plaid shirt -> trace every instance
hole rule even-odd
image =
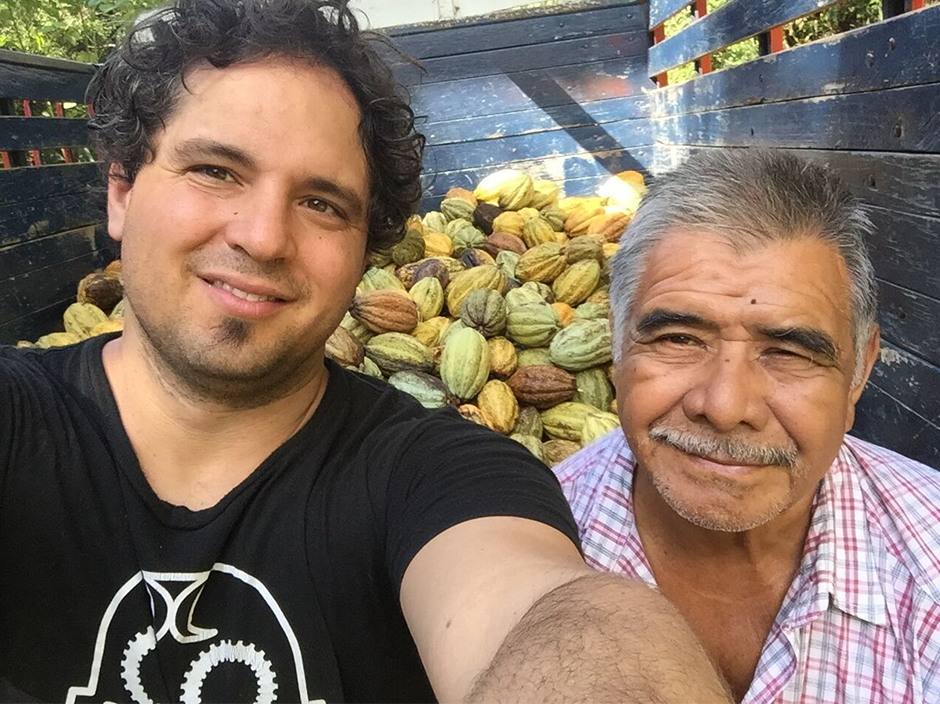
[[[940,704],[940,473],[888,450],[847,436],[838,456],[817,492],[801,565],[767,637],[744,704],[867,704],[871,703]],[[554,467],[578,524],[585,557],[591,566],[656,584],[633,518],[632,489],[635,460],[619,428]]]

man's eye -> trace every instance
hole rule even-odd
[[[657,341],[680,346],[689,346],[698,344],[698,340],[691,336],[679,334],[668,334],[660,337]]]
[[[312,198],[305,201],[307,207],[316,211],[329,214],[338,215],[338,210],[328,202],[317,198]]]
[[[224,181],[233,177],[228,170],[221,167],[206,165],[194,167],[194,171],[215,180]]]

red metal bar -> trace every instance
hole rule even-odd
[[[11,162],[7,151],[0,151],[0,160],[2,160],[3,168],[7,169],[11,168]]]
[[[61,152],[66,163],[72,163],[73,160],[70,149],[66,147],[61,148]],[[54,105],[56,115],[61,118],[65,118],[63,106],[61,102],[55,102]]]
[[[774,53],[782,51],[784,48],[784,42],[783,27],[779,26],[771,29],[769,33],[770,35],[770,52]]]
[[[658,44],[665,40],[665,30],[664,23],[654,28],[653,33],[653,44]],[[664,72],[656,76],[656,81],[659,88],[668,86],[668,76],[666,72]]]
[[[88,114],[88,117],[94,117],[94,111],[93,106],[91,103],[87,103],[86,106]]]
[[[41,155],[39,150],[33,149],[28,151],[32,160],[32,164],[35,166],[41,165]],[[23,99],[23,103],[24,115],[27,117],[32,117],[32,113],[30,100]]]
[[[925,0],[912,0],[911,5],[911,10],[913,11],[925,8]]]
[[[695,63],[698,73],[705,74],[712,72],[712,57],[710,53],[697,59]],[[693,11],[697,19],[700,19],[706,15],[708,11],[707,4],[707,0],[695,0]]]

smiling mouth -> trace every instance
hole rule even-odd
[[[217,280],[207,282],[212,286],[226,291],[246,301],[259,302],[284,302],[284,299],[274,296],[260,295],[247,292],[237,288],[225,282]]]

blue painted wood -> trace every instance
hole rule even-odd
[[[684,83],[655,91],[652,95],[653,114],[658,117],[677,114],[790,100],[937,82],[940,63],[940,5],[851,31],[835,37],[766,56],[739,66],[700,76]]]
[[[940,424],[940,368],[916,356],[887,340],[882,339],[880,356],[872,371],[870,381],[922,417],[931,421],[935,424]]]
[[[658,26],[681,10],[687,8],[692,4],[692,0],[650,0],[649,11],[649,28],[652,29]]]
[[[869,383],[856,409],[856,420],[852,431],[853,435],[893,450],[936,469],[940,469],[940,429],[928,419],[922,417],[874,383]]]
[[[627,120],[588,127],[577,127],[562,131],[556,131],[498,139],[491,139],[430,147],[425,154],[425,169],[433,172],[454,170],[491,165],[497,166],[538,157],[571,155],[584,152],[612,151],[651,144],[649,120]]]
[[[95,251],[115,246],[103,226],[97,227],[93,224],[85,227],[53,234],[0,250],[0,260],[2,267],[0,274],[0,286],[4,286],[6,282],[13,278],[47,266],[51,263],[70,260]]]
[[[567,105],[545,109],[522,110],[497,115],[468,118],[420,125],[419,129],[427,137],[429,146],[485,139],[495,139],[547,131],[604,124],[625,119],[645,118],[648,113],[648,101],[645,95],[581,104]]]
[[[852,150],[876,150],[933,153],[940,152],[940,83],[865,93],[824,97],[713,111],[654,119],[654,133],[658,142],[691,145],[731,146],[760,146]]]
[[[772,28],[841,1],[837,0],[788,0],[784,2],[777,0],[733,0],[729,4],[705,16],[678,33],[650,49],[649,56],[649,75],[653,76],[679,65],[686,63],[738,41],[761,33]]]
[[[423,116],[435,122],[456,119],[485,116],[536,108],[544,109],[643,94],[643,89],[653,86],[645,74],[645,62],[641,57],[477,78],[412,87],[412,106],[416,115]]]
[[[58,196],[79,193],[87,193],[89,188],[95,185],[104,184],[100,168],[97,163],[73,163],[18,169],[0,170],[0,208],[31,201],[44,200]],[[5,243],[0,238],[0,247]]]
[[[940,366],[940,300],[879,279],[880,319],[883,335],[886,339],[911,352],[934,365]]]
[[[934,298],[940,298],[940,219],[908,214],[903,212],[872,207],[869,214],[877,229],[877,235],[869,241],[871,256],[878,276],[882,279]]]
[[[459,54],[584,38],[631,30],[646,30],[646,5],[625,4],[620,6],[595,8],[589,6],[572,12],[534,17],[528,16],[490,23],[475,23],[471,25],[439,28],[433,31],[407,35],[393,36],[396,46],[405,53],[419,60],[444,56],[454,56]]]
[[[643,56],[649,44],[649,35],[644,30],[611,34],[602,36],[465,54],[422,60],[423,70],[409,63],[395,65],[395,76],[404,85],[418,85],[512,72],[527,71],[592,62]]]
[[[16,117],[0,116],[0,150],[17,150],[75,146],[82,146],[88,143],[86,120],[42,117]]]
[[[4,207],[0,207],[0,247],[27,241],[66,229],[76,228],[102,221],[104,216],[100,203],[85,193],[75,193],[42,200],[35,200]],[[0,278],[4,267],[2,249],[0,249]]]
[[[36,56],[0,49],[0,97],[18,99],[83,102],[87,85],[95,69],[91,65],[75,62]]]
[[[0,322],[0,345],[13,344],[20,340],[33,342],[43,335],[50,332],[61,331],[63,327],[62,317],[66,308],[75,300],[74,296],[33,310],[28,314],[6,322]]]

